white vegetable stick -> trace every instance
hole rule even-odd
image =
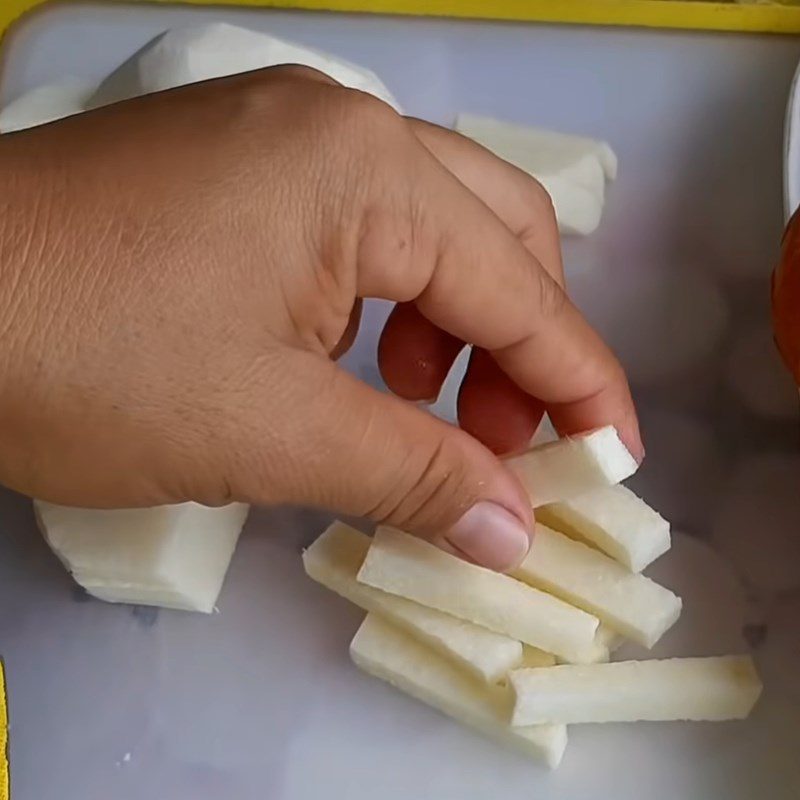
[[[554,725],[511,728],[509,724],[511,698],[508,692],[484,686],[472,680],[447,661],[380,617],[370,613],[358,631],[350,646],[351,659],[362,670],[391,684],[395,687],[458,721],[506,744],[511,744],[554,768],[560,763],[567,743],[566,726]]]
[[[681,600],[675,594],[640,574],[631,572],[595,549],[567,537],[541,524],[537,524],[532,546],[524,561],[512,574],[520,580],[553,594],[595,615],[614,630],[647,647],[651,647],[678,618],[681,610]]]
[[[601,623],[598,628],[595,639],[596,644],[605,648],[611,654],[620,647],[624,642],[624,638],[612,628],[605,624]]]
[[[359,582],[406,598],[485,627],[561,657],[574,660],[592,644],[598,624],[597,618],[512,578],[466,562],[410,535],[388,528],[379,528],[358,575]]]
[[[213,610],[238,538],[248,512],[248,506],[238,503],[218,508],[209,508],[194,503],[138,509],[104,510],[70,508],[36,500],[34,505],[39,525],[50,546],[78,582],[92,594],[104,600],[155,605],[209,613]]]
[[[623,637],[601,622],[591,645],[579,651],[574,657],[569,659],[561,658],[556,659],[557,663],[568,663],[591,664],[608,662],[612,652],[624,642]]]
[[[629,477],[637,470],[638,465],[619,438],[612,425],[576,436],[567,438],[535,447],[523,454],[505,460],[504,464],[515,473],[528,491],[533,507],[573,498],[594,490],[616,484]]]
[[[529,668],[554,666],[556,662],[555,656],[539,649],[525,644],[523,648],[522,662],[518,668]]]
[[[90,108],[197,82],[283,64],[300,64],[319,70],[346,86],[372,94],[399,110],[399,106],[386,87],[371,70],[352,64],[335,56],[263,33],[223,23],[211,23],[168,30],[148,43],[105,79],[90,101]]]
[[[574,539],[590,543],[635,572],[640,572],[670,548],[670,532],[669,523],[628,488],[620,484],[595,490],[571,499],[537,508],[536,517],[539,522]]]
[[[591,665],[563,665],[547,668],[516,670],[510,674],[510,682],[516,698],[511,724],[525,726],[536,724],[640,721],[701,720],[713,721],[744,718],[749,714],[760,694],[762,687],[751,658],[745,656],[633,661]]]
[[[60,83],[41,86],[25,93],[9,103],[0,112],[0,133],[9,133],[45,124],[82,112],[95,87],[75,79],[64,78]]]
[[[488,683],[497,683],[522,662],[522,646],[519,641],[411,601],[381,591],[358,582],[357,575],[371,542],[371,538],[341,522],[335,522],[303,553],[303,561],[306,572],[310,577],[343,597],[370,612],[376,612],[420,640],[433,649]]]

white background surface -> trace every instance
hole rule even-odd
[[[717,725],[574,726],[563,768],[552,775],[355,672],[345,653],[361,614],[303,578],[298,551],[326,524],[325,516],[282,509],[252,515],[214,617],[103,604],[82,597],[36,534],[27,501],[0,492],[0,651],[8,670],[13,800],[309,800],[313,798],[481,800],[504,793],[541,800],[715,800],[800,798],[800,691],[799,563],[786,569],[800,539],[800,492],[791,492],[791,474],[772,493],[772,480],[742,501],[736,482],[757,455],[797,451],[797,425],[789,387],[768,349],[758,368],[769,373],[770,402],[749,404],[730,371],[746,382],[750,370],[730,364],[741,331],[767,328],[768,278],[781,233],[781,131],[786,94],[800,50],[797,39],[335,16],[301,13],[78,6],[56,6],[29,19],[5,47],[1,99],[68,74],[97,80],[157,32],[190,19],[225,19],[311,44],[375,69],[410,113],[449,125],[461,110],[608,138],[620,156],[620,173],[598,234],[564,246],[568,274],[577,299],[633,369],[650,458],[633,484],[683,529],[702,538],[731,541],[723,562],[701,541],[683,536],[651,573],[684,595],[686,616],[659,646],[658,654],[706,654],[740,647],[745,623],[767,683],[752,722]],[[374,333],[386,309],[374,304],[347,365],[375,383]],[[770,584],[770,558],[780,558],[781,595]],[[677,358],[674,349],[702,339],[699,355]],[[760,519],[780,548],[760,549]],[[761,559],[755,583],[742,584],[752,558]],[[447,415],[453,400],[450,392],[438,407]],[[759,417],[762,408],[784,411]]]

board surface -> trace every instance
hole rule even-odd
[[[796,394],[768,405],[786,412],[766,419],[752,411],[728,380],[730,359],[742,334],[767,330],[767,283],[782,231],[781,135],[785,104],[800,47],[792,38],[632,31],[270,11],[78,4],[54,7],[27,20],[5,44],[1,100],[66,74],[97,80],[160,30],[192,20],[225,19],[322,48],[374,69],[410,113],[449,125],[462,110],[608,139],[619,154],[620,166],[600,229],[591,238],[564,242],[566,269],[575,298],[631,367],[650,457],[632,486],[691,536],[676,536],[674,551],[645,572],[685,598],[685,617],[659,644],[653,655],[716,655],[753,643],[767,688],[752,720],[746,723],[574,727],[561,769],[552,775],[358,673],[348,662],[347,645],[361,618],[360,612],[304,578],[299,551],[329,522],[326,516],[288,509],[256,512],[247,526],[219,602],[220,615],[206,616],[102,604],[77,591],[37,534],[27,501],[0,491],[0,655],[4,659],[12,720],[10,748],[13,800],[307,800],[324,796],[354,800],[489,800],[502,791],[543,800],[753,800],[795,800],[800,777],[796,743],[800,728],[799,576],[785,568],[800,541],[800,493],[767,480],[756,497],[742,498],[737,476],[765,455],[798,468]],[[751,520],[763,505],[765,535],[776,538],[756,575],[770,575],[769,558],[781,558],[781,597],[767,585],[743,586],[751,529],[736,528],[738,518]],[[387,306],[372,302],[346,367],[378,386],[374,343]],[[674,305],[682,326],[712,317],[701,360],[662,358],[681,342]],[[452,382],[436,407],[445,417],[453,412]],[[740,542],[720,557],[706,542]],[[628,646],[623,657],[641,656],[642,650]],[[766,391],[783,391],[780,377]]]

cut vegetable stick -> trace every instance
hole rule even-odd
[[[512,578],[466,562],[410,535],[388,528],[379,528],[358,575],[358,581],[381,590],[395,594],[485,627],[566,659],[574,660],[592,644],[598,624],[598,619],[550,595],[530,587]]]
[[[350,645],[351,660],[361,669],[440,711],[456,720],[504,743],[511,744],[554,768],[560,763],[567,743],[566,726],[554,725],[511,728],[509,723],[511,700],[510,693],[480,685],[450,663],[390,623],[370,612]]]
[[[534,508],[545,504],[574,498],[591,491],[618,483],[635,473],[638,465],[619,438],[614,426],[607,426],[587,433],[538,446],[519,456],[506,459],[504,463],[517,475],[529,493]]]
[[[35,500],[34,507],[38,523],[49,545],[78,582],[90,593],[106,601],[146,604],[212,613],[228,567],[248,512],[248,506],[240,503],[215,508],[189,503],[149,508],[109,510],[66,507]]]
[[[563,665],[547,668],[514,670],[509,676],[515,699],[512,724],[522,726],[549,723],[585,723],[600,722],[740,719],[747,716],[759,697],[762,687],[751,658],[743,656],[634,661],[592,665]]]
[[[595,549],[567,537],[541,524],[537,524],[531,550],[521,565],[512,574],[520,580],[557,596],[595,615],[614,630],[647,647],[651,647],[678,618],[681,610],[681,600],[675,594],[640,574],[631,572]]]
[[[669,523],[628,488],[619,484],[590,492],[561,502],[538,507],[536,515],[538,521],[577,540],[590,543],[635,572],[640,572],[670,548],[670,532]]]
[[[419,604],[381,591],[358,582],[357,575],[369,548],[371,538],[341,522],[335,522],[303,553],[303,561],[306,572],[312,579],[368,611],[380,614],[455,663],[473,673],[485,682],[495,683],[505,678],[508,672],[522,663],[522,646],[519,641]]]
[[[539,649],[525,644],[523,648],[522,663],[518,666],[521,668],[530,668],[554,666],[556,662],[555,656]]]
[[[580,651],[575,658],[570,660],[562,658],[556,659],[557,663],[568,663],[591,664],[609,662],[612,651],[623,643],[624,639],[601,621],[594,639],[590,646]],[[537,666],[524,664],[522,666]]]

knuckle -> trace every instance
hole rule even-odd
[[[539,313],[546,318],[552,318],[557,317],[562,314],[569,302],[567,294],[554,278],[545,269],[541,269],[537,271],[538,285],[538,303]]]
[[[535,230],[540,230],[544,227],[548,227],[555,231],[557,230],[557,223],[554,205],[551,195],[540,182],[529,176],[527,176],[521,189],[521,197],[528,221],[528,230],[521,232],[528,235]]]
[[[406,467],[403,471],[406,477],[399,480],[397,488],[377,512],[376,517],[380,520],[404,529],[434,532],[448,526],[466,511],[477,499],[478,487],[471,484],[469,468],[463,454],[452,438],[445,434],[421,456],[417,454],[407,460]]]

